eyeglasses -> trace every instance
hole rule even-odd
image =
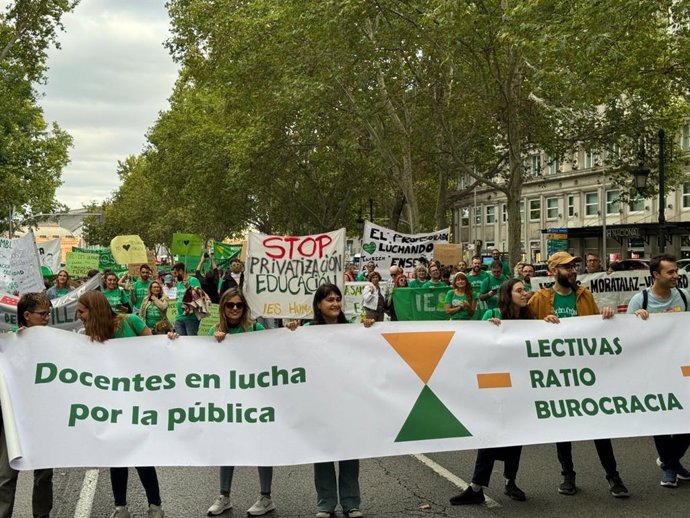
[[[50,316],[51,312],[52,311],[42,311],[38,312],[34,311],[30,311],[30,313],[39,315],[42,318],[46,318]]]
[[[243,309],[245,305],[243,302],[236,303],[234,302],[227,302],[223,305],[225,309]]]

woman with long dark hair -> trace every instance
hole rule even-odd
[[[88,291],[79,297],[76,308],[76,316],[83,322],[86,334],[93,341],[101,343],[111,339],[151,335],[151,331],[137,314],[116,314],[104,294],[99,291]],[[135,467],[145,491],[149,506],[147,518],[164,518],[164,513],[161,506],[160,490],[155,467]],[[115,504],[115,509],[109,518],[131,518],[127,505],[127,489],[128,467],[111,467],[110,472],[111,483]]]
[[[220,299],[219,308],[219,323],[209,329],[208,336],[214,336],[218,342],[223,342],[228,335],[265,330],[264,326],[251,318],[251,310],[241,290],[233,288],[225,291]],[[268,513],[276,508],[271,496],[273,468],[269,466],[258,466],[260,489],[259,499],[246,511],[249,516],[258,516]],[[213,516],[221,514],[232,507],[230,496],[232,482],[234,471],[234,466],[221,466],[219,471],[220,485],[220,494],[207,511],[207,516]]]
[[[451,498],[450,503],[454,505],[482,504],[485,500],[483,486],[488,487],[495,460],[504,460],[504,474],[505,482],[504,493],[513,500],[520,501],[526,500],[526,495],[516,484],[515,480],[518,472],[522,446],[509,446],[505,447],[479,449],[478,451],[471,483],[462,493]],[[511,279],[500,285],[498,295],[498,307],[494,309],[488,309],[483,316],[483,320],[487,320],[496,325],[500,325],[502,320],[512,320],[535,319],[527,305],[529,296],[521,280],[517,279]]]
[[[316,518],[328,518],[334,516],[335,508],[339,500],[344,516],[351,518],[364,517],[360,510],[361,502],[361,497],[359,485],[359,459],[338,461],[338,473],[336,477],[335,462],[324,462],[314,464],[314,477],[317,496],[317,509]],[[313,312],[313,319],[307,325],[347,324],[348,321],[342,309],[342,294],[339,288],[333,284],[323,284],[315,292],[312,306]],[[361,321],[366,328],[374,324],[374,320],[368,318]],[[292,330],[297,329],[297,321],[292,321],[286,326]]]

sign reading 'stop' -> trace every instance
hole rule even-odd
[[[385,278],[390,277],[390,266],[399,266],[407,273],[412,271],[417,260],[422,257],[430,261],[433,259],[434,243],[448,243],[450,228],[430,233],[418,234],[403,234],[367,221],[365,224],[362,242],[362,258],[363,262],[373,261],[376,265],[376,270]]]

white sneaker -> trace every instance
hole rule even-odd
[[[355,508],[356,509],[351,509],[351,510],[344,513],[346,517],[351,518],[363,518],[363,514],[360,510]]]
[[[147,513],[147,518],[164,518],[164,512],[161,507],[160,505],[156,505],[150,504]]]
[[[224,511],[232,508],[232,504],[229,496],[221,495],[216,498],[214,502],[208,510],[207,513],[208,516],[215,516],[223,513]]]
[[[316,518],[330,518],[334,516],[334,513],[330,512],[320,511],[315,514]]]
[[[251,516],[260,516],[265,514],[276,509],[276,507],[269,496],[261,495],[259,499],[247,510],[247,514]]]
[[[131,514],[129,512],[127,507],[125,506],[116,506],[115,509],[110,516],[110,518],[131,518]]]

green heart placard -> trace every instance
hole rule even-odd
[[[172,255],[185,256],[201,256],[202,254],[203,240],[201,236],[196,234],[176,233],[173,236],[171,249]]]
[[[369,254],[369,255],[373,255],[377,248],[376,243],[372,242],[368,243],[367,243],[362,246],[363,250]]]
[[[137,235],[126,235],[122,236],[117,236],[112,240],[110,245],[112,254],[115,261],[120,264],[145,263],[147,259],[146,247],[142,239]]]

